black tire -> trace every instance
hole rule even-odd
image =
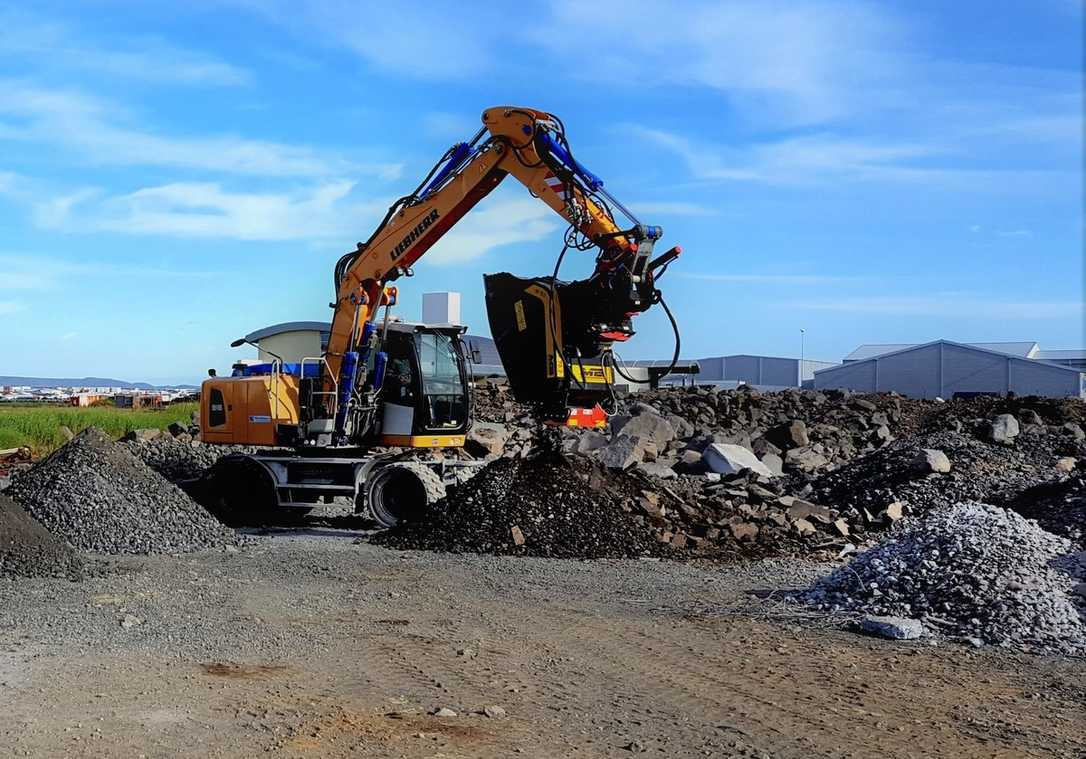
[[[216,495],[211,511],[222,522],[230,527],[255,526],[273,521],[278,510],[278,500],[272,477],[262,465],[252,459],[227,457],[219,460],[214,466],[211,475],[212,486]]]
[[[393,463],[381,467],[369,475],[366,485],[367,503],[371,516],[383,527],[392,527],[401,522],[419,521],[425,515],[428,506],[445,497],[446,492],[444,483],[438,475],[426,465],[417,463]]]

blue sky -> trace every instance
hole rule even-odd
[[[0,375],[104,375],[161,382],[192,381],[246,353],[227,348],[231,339],[273,322],[328,318],[334,260],[370,233],[390,201],[412,188],[448,145],[475,132],[484,107],[518,103],[561,115],[578,158],[605,179],[609,190],[686,251],[661,283],[682,327],[684,357],[750,352],[796,356],[803,327],[808,357],[837,360],[863,342],[1038,340],[1046,348],[1083,347],[1083,199],[1082,4],[1078,0],[851,2],[678,2],[557,0],[467,11],[464,3],[271,2],[218,0],[170,5],[89,1],[0,4],[0,318]],[[415,279],[402,281],[402,314],[417,319],[423,291],[462,291],[465,321],[485,334],[481,276],[485,271],[549,274],[561,243],[561,221],[510,178],[419,263]],[[658,309],[637,319],[639,334],[622,352],[626,358],[664,358],[672,351],[670,328]],[[570,255],[562,274],[586,275],[592,254]]]

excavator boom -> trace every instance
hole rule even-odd
[[[370,239],[342,258],[336,268],[336,302],[326,357],[325,391],[337,391],[345,402],[353,390],[358,365],[366,361],[367,334],[372,334],[380,306],[388,304],[387,285],[412,272],[412,267],[435,243],[509,174],[570,224],[567,240],[575,240],[578,248],[598,248],[595,273],[579,283],[558,283],[555,277],[527,280],[487,277],[487,302],[492,330],[518,400],[544,406],[557,415],[571,386],[608,385],[613,378],[608,368],[587,369],[583,361],[606,352],[612,342],[625,340],[633,334],[629,317],[650,307],[655,300],[654,273],[679,254],[678,247],[653,262],[650,255],[663,230],[641,224],[603,189],[603,181],[573,158],[561,121],[549,113],[527,108],[502,106],[488,109],[482,115],[483,126],[471,141],[453,146],[414,193],[397,200]],[[609,206],[614,205],[630,218],[631,226],[623,230],[616,222]]]

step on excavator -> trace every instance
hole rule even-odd
[[[569,224],[552,275],[524,278],[506,272],[483,275],[489,326],[515,399],[529,406],[542,425],[603,426],[614,403],[615,374],[629,379],[613,349],[634,335],[631,319],[659,302],[675,331],[674,362],[679,352],[679,331],[656,283],[682,250],[676,247],[654,256],[662,228],[643,224],[604,189],[604,182],[575,159],[559,117],[531,108],[500,106],[482,112],[482,128],[470,140],[451,147],[413,192],[395,200],[370,238],[340,258],[334,268],[333,320],[324,354],[289,363],[277,358],[265,363],[235,365],[232,377],[209,376],[201,389],[201,432],[205,443],[262,447],[258,453],[224,455],[207,476],[223,519],[238,524],[267,519],[271,510],[305,512],[321,501],[346,496],[383,526],[417,518],[475,463],[425,451],[463,446],[472,421],[470,364],[461,325],[411,323],[394,316],[398,286],[431,247],[509,174]],[[585,280],[559,280],[562,262],[568,250],[595,251],[595,269]],[[620,227],[615,211],[629,221]]]

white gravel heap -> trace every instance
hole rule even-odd
[[[818,581],[801,598],[826,610],[847,610],[920,619],[930,631],[992,644],[1074,652],[1086,651],[1086,611],[1076,607],[1069,592],[1076,581],[1065,567],[1076,566],[1064,556],[1072,550],[1071,542],[1040,529],[1036,522],[984,503],[966,502],[902,524],[883,543],[857,555],[851,562]]]

